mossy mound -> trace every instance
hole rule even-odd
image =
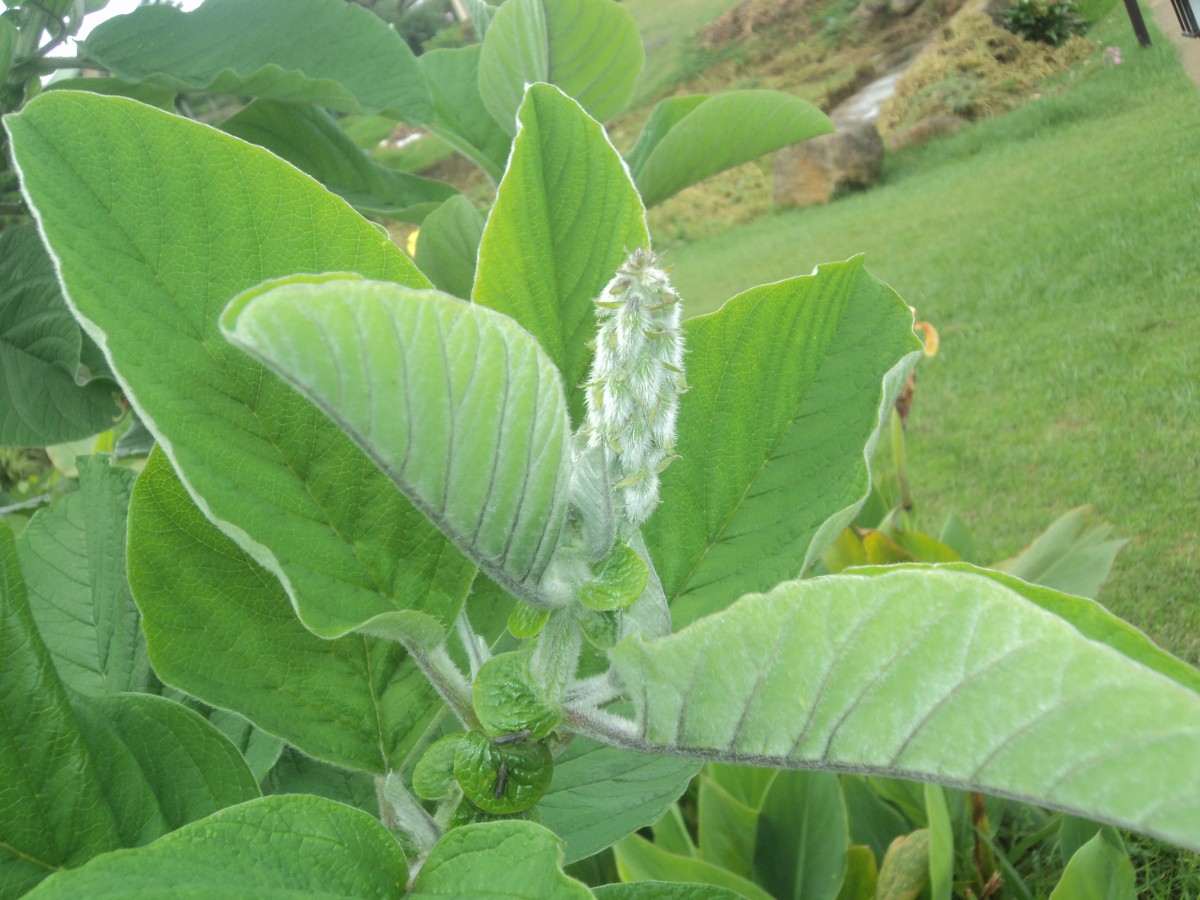
[[[879,122],[881,132],[889,132],[935,116],[956,115],[972,121],[1002,113],[1017,106],[1049,78],[1088,58],[1095,50],[1093,43],[1081,37],[1072,37],[1058,49],[1042,42],[1029,42],[999,26],[987,13],[969,8],[955,16],[902,77],[893,96],[884,105]]]

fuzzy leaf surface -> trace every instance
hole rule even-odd
[[[411,50],[396,31],[367,10],[335,0],[210,0],[190,13],[165,4],[142,7],[127,15],[115,17],[97,27],[83,44],[81,54],[123,80],[183,92],[233,93],[296,103],[308,102],[347,113],[390,112],[415,124],[424,121],[431,112],[429,93]]]
[[[480,93],[492,117],[511,135],[516,129],[515,119],[528,85],[549,81],[577,100],[592,117],[604,122],[622,109],[631,97],[644,62],[642,42],[633,19],[624,8],[607,0],[517,0],[501,5],[489,23],[483,45],[479,73]]]
[[[662,475],[661,505],[642,530],[657,569],[677,627],[724,607],[748,591],[762,591],[804,572],[849,522],[870,491],[868,460],[897,388],[920,353],[908,306],[856,260],[822,266],[816,274],[754,288],[729,301],[720,311],[685,322],[689,390],[680,398],[677,459]]]
[[[73,709],[29,610],[10,531],[0,527],[0,812],[0,896],[19,896],[57,869],[79,866],[95,855],[152,840],[169,829],[258,795],[257,785],[235,748],[197,714],[162,698],[137,693],[78,699]]]
[[[121,898],[245,896],[270,897],[304,896],[392,898],[402,895],[408,872],[398,844],[381,824],[363,812],[323,798],[308,796],[273,796],[238,805],[166,835],[146,847],[109,854],[78,870],[60,873],[44,882],[31,898]]]
[[[136,484],[130,510],[129,579],[141,610],[151,661],[162,680],[212,705],[236,711],[268,733],[282,737],[310,755],[341,766],[379,774],[400,766],[441,706],[441,700],[401,647],[395,642],[358,633],[323,641],[302,626],[279,582],[203,516],[160,451],[153,452]]]
[[[536,84],[530,87],[519,113],[520,128],[481,242],[473,301],[509,315],[537,338],[561,372],[575,426],[582,420],[584,405],[581,383],[586,380],[596,328],[593,303],[631,249],[649,246],[643,206],[620,158],[598,123],[587,116],[577,104],[552,85]]]
[[[384,167],[372,160],[337,123],[328,113],[314,106],[258,99],[221,123],[221,130],[238,138],[265,148],[296,166],[345,199],[360,212],[420,224],[428,213],[458,192],[450,185]]]
[[[929,569],[865,577],[842,575],[782,584],[769,594],[745,596],[732,607],[670,637],[650,642],[629,638],[609,652],[637,708],[638,747],[764,765],[847,771],[916,779],[999,794],[1141,831],[1195,849],[1200,848],[1200,786],[1191,774],[1200,749],[1200,695],[1079,632],[1075,628],[995,581],[968,573]]]
[[[58,261],[71,308],[110,359],[127,397],[210,517],[262,565],[282,579],[308,628],[334,638],[382,616],[419,619],[434,628],[453,622],[475,570],[323,412],[223,340],[216,319],[230,298],[264,280],[300,272],[348,271],[422,288],[428,284],[407,258],[378,230],[308,178],[270,153],[193,122],[122,99],[53,91],[6,120],[31,206]]]
[[[80,330],[63,300],[52,263],[34,228],[26,225],[7,228],[0,234],[0,405],[0,446],[39,447],[80,439],[110,428],[121,412],[113,399],[115,387],[108,379],[91,379],[82,384],[77,381],[82,343]]]
[[[453,543],[495,580],[517,596],[537,596],[537,583],[558,541],[566,514],[570,458],[570,427],[558,372],[535,340],[508,317],[435,291],[416,291],[393,284],[345,279],[311,281],[298,278],[246,292],[231,303],[221,321],[225,336],[322,408]]]
[[[627,160],[646,207],[656,205],[679,191],[717,173],[786,146],[835,130],[832,123],[820,110],[805,101],[781,91],[747,90],[724,92],[717,96],[699,95],[665,99],[653,111]]]
[[[137,609],[128,587],[125,559],[127,509],[136,472],[112,465],[109,457],[97,455],[78,459],[80,490],[35,514],[16,542],[31,609],[41,635],[50,652],[60,679],[74,691],[85,696],[148,691],[154,685]]]

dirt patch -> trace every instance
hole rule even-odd
[[[1058,48],[1043,43],[1027,41],[1003,28],[984,12],[965,9],[942,29],[937,39],[926,48],[898,83],[896,93],[884,104],[879,121],[880,132],[886,133],[936,116],[954,115],[972,121],[1002,113],[1017,106],[1048,78],[1088,58],[1096,50],[1091,41],[1075,36]]]

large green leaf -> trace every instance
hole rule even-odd
[[[269,278],[301,272],[348,271],[423,288],[426,284],[411,262],[374,227],[306,176],[267,152],[204,126],[122,99],[57,91],[38,98],[6,121],[28,196],[58,263],[72,309],[109,356],[128,397],[207,514],[285,584],[307,626],[326,637],[338,636],[382,615],[421,616],[430,623],[452,623],[475,570],[321,411],[229,344],[218,331],[217,316],[231,297]]]
[[[257,784],[234,747],[194,712],[162,698],[141,694],[80,698],[73,710],[28,608],[11,533],[0,526],[0,811],[0,896],[17,896],[57,869],[78,866],[100,853],[151,840],[170,829],[257,795]]]
[[[0,446],[38,447],[80,439],[110,428],[121,411],[114,401],[115,386],[106,379],[76,379],[80,373],[81,331],[64,303],[52,263],[34,229],[28,225],[5,228],[0,237],[0,386]]]
[[[81,869],[60,873],[45,881],[31,898],[117,898],[210,897],[214,896],[392,898],[400,895],[407,880],[407,868],[398,845],[386,828],[365,813],[323,798],[304,796],[266,797],[225,810],[165,836],[146,847],[107,854]]]
[[[488,25],[479,66],[479,89],[489,113],[511,135],[517,130],[516,115],[528,85],[539,82],[551,82],[578,101],[589,114],[603,122],[620,111],[631,97],[644,62],[642,43],[630,13],[610,0],[512,0],[501,5]]]
[[[34,619],[53,660],[60,679],[75,692],[88,696],[151,690],[153,682],[138,613],[127,584],[125,558],[127,509],[135,475],[132,470],[112,465],[110,457],[98,455],[78,459],[80,490],[36,514],[17,539],[17,550]]]
[[[580,384],[584,381],[592,358],[588,345],[595,337],[594,302],[630,249],[649,246],[643,207],[620,159],[598,123],[587,117],[576,103],[551,85],[532,85],[518,115],[521,127],[481,241],[473,301],[508,314],[536,337],[560,369],[570,402],[573,424],[581,421],[584,405]]]
[[[221,318],[226,336],[326,411],[409,498],[482,570],[516,596],[537,599],[539,580],[557,544],[566,514],[572,438],[558,372],[535,339],[507,317],[434,291],[416,291],[393,284],[346,279],[307,279],[299,277],[240,294]]]
[[[799,900],[837,900],[845,875],[849,838],[846,806],[837,776],[826,772],[782,772],[773,782],[765,798],[758,818],[754,860],[758,883],[767,888],[775,897]]]
[[[385,168],[369,158],[327,112],[310,105],[257,100],[220,124],[223,131],[269,150],[311,175],[332,191],[343,197],[361,212],[419,224],[428,213],[458,192],[445,183]]]
[[[936,568],[949,571],[971,573],[1000,583],[1032,603],[1065,620],[1090,640],[1109,645],[1118,652],[1200,694],[1200,671],[1157,646],[1143,632],[1109,612],[1098,602],[1084,597],[1068,595],[1040,585],[1028,583],[1013,575],[964,563],[937,564]],[[861,567],[854,570],[854,574],[879,575],[902,569],[927,570],[926,566],[911,564],[896,566]]]
[[[424,863],[409,896],[415,898],[449,897],[496,898],[522,897],[531,900],[566,900],[590,897],[590,892],[585,886],[563,874],[561,842],[549,831],[528,821],[507,820],[466,826],[451,830],[437,844]]]
[[[459,195],[451,198],[428,215],[421,228],[414,259],[420,269],[438,289],[465,300],[470,298],[474,281],[476,264],[485,219],[466,197]]]
[[[147,694],[119,694],[82,699],[74,704],[76,717],[94,763],[97,781],[114,816],[122,846],[138,846],[223,808],[259,797],[257,782],[239,752],[217,729],[198,714],[171,700]]]
[[[347,113],[389,112],[414,123],[424,122],[432,110],[428,90],[410,48],[395,30],[363,8],[336,0],[208,0],[200,8],[186,13],[168,4],[146,5],[127,15],[115,17],[97,27],[83,44],[80,54],[127,82],[142,82],[182,92],[212,92],[316,104]]]
[[[481,46],[475,45],[462,48],[434,50],[421,55],[419,62],[428,82],[433,104],[433,116],[425,127],[480,166],[494,182],[500,180],[511,146],[511,133],[498,125],[486,108],[480,95],[479,70]]]
[[[671,757],[635,753],[611,747],[577,736],[555,760],[553,779],[549,790],[538,803],[543,824],[564,840],[567,863],[582,859],[599,852],[621,838],[658,820],[685,790],[698,769],[696,762]]]
[[[896,391],[921,349],[912,331],[911,311],[894,292],[866,272],[860,259],[820,267],[816,274],[751,289],[728,302],[719,312],[686,322],[689,391],[681,398],[676,448],[680,458],[662,474],[661,506],[642,529],[678,626],[725,607],[745,592],[768,589],[780,581],[801,575],[850,520],[871,489],[867,461]]]
[[[374,817],[379,817],[379,804],[374,778],[366,773],[344,769],[312,758],[291,747],[287,747],[263,781],[264,794],[306,794],[320,796],[361,809]]]
[[[1193,775],[1200,748],[1200,695],[1099,643],[1000,584],[976,574],[930,569],[865,577],[843,575],[783,584],[767,595],[753,595],[671,637],[649,642],[629,637],[609,653],[637,706],[636,736],[612,735],[629,747],[703,756],[720,756],[754,764],[853,771],[920,779],[1009,796],[1142,831],[1194,848],[1200,848],[1200,787]]]
[[[402,648],[394,642],[356,634],[333,640],[318,639],[299,623],[279,582],[206,519],[187,494],[161,451],[154,451],[135,487],[130,512],[129,577],[140,608],[151,660],[162,680],[215,706],[236,710],[268,733],[278,735],[313,756],[347,767],[379,773],[400,767],[440,707],[440,700]]]
[[[629,883],[604,885],[592,891],[599,900],[736,900],[744,895],[730,889],[709,884],[689,884],[658,881],[638,881]]]
[[[91,856],[121,847],[116,821],[101,792],[95,767],[50,657],[37,632],[27,602],[10,529],[0,523],[0,811],[0,896],[17,897],[58,868],[82,864]]]
[[[716,96],[696,95],[665,99],[655,108],[628,157],[631,172],[646,205],[651,207],[689,186],[719,172],[781,148],[834,130],[833,124],[820,110],[803,100],[781,91],[746,90],[725,92]]]

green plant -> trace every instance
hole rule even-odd
[[[1010,31],[1029,41],[1042,42],[1057,47],[1063,45],[1072,35],[1083,34],[1086,30],[1086,22],[1079,16],[1076,4],[1070,0],[1060,0],[1048,3],[1041,0],[1016,0],[1011,6],[998,14],[1001,23]]]
[[[487,223],[458,196],[426,214],[417,267],[348,204],[282,160],[242,139],[124,98],[52,91],[5,120],[23,190],[65,292],[62,301],[84,329],[157,444],[138,479],[100,455],[79,464],[80,491],[37,514],[17,540],[0,528],[1,889],[5,894],[267,893],[588,896],[559,866],[592,855],[660,816],[706,758],[917,777],[1013,794],[1200,845],[1200,825],[1186,787],[1200,716],[1196,674],[1091,603],[978,569],[914,567],[799,580],[862,504],[870,485],[866,461],[918,347],[908,306],[854,260],[743,293],[717,313],[679,325],[667,277],[651,260],[642,199],[664,196],[754,146],[770,128],[713,137],[711,125],[780,98],[676,98],[661,105],[624,161],[580,104],[549,84],[521,85],[511,149]],[[506,109],[522,60],[496,63],[485,102]],[[488,25],[486,41],[505,34],[505,9],[528,9],[510,0]],[[612,886],[600,896],[645,896],[655,888]],[[472,302],[431,289],[430,271]],[[675,348],[689,347],[685,394]],[[289,89],[329,90],[298,75]],[[833,855],[835,881],[850,865]]]

